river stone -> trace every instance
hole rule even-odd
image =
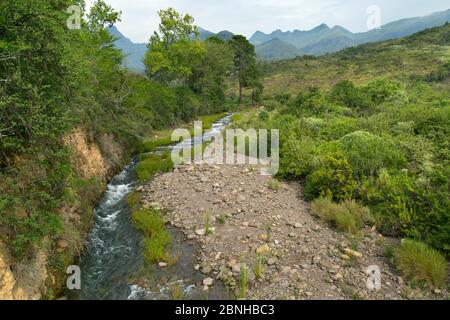
[[[266,244],[264,245],[263,245],[257,248],[256,251],[257,254],[263,254],[270,253],[271,251],[270,247]]]
[[[236,273],[240,273],[241,268],[240,264],[234,264],[232,267],[232,271]]]
[[[347,249],[344,249],[345,254],[349,256],[352,256],[357,258],[361,258],[363,255],[359,252],[353,250],[349,248],[345,248]]]
[[[214,282],[214,280],[212,278],[208,277],[209,278],[205,278],[203,281],[203,285],[208,286],[212,286]]]

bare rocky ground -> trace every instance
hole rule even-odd
[[[218,281],[223,281],[239,298],[239,282],[242,265],[248,266],[249,284],[246,299],[398,299],[447,298],[447,292],[433,293],[410,289],[389,262],[384,253],[385,244],[395,241],[385,238],[372,229],[363,230],[363,235],[358,240],[335,230],[311,215],[308,203],[302,200],[302,190],[298,183],[281,182],[279,190],[274,190],[268,186],[273,177],[261,175],[257,166],[243,165],[210,165],[203,164],[181,166],[169,173],[158,176],[137,190],[143,192],[142,207],[163,209],[167,222],[183,231],[187,241],[199,241],[201,250],[197,253],[199,262],[196,267],[205,275],[204,287],[206,291]],[[367,271],[370,266],[378,266],[381,271],[381,290],[369,290],[367,286]],[[253,269],[258,256],[264,256],[264,272],[258,280]],[[213,234],[204,234],[209,224]]]

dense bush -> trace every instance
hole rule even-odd
[[[355,172],[359,177],[366,176],[375,176],[379,170],[386,167],[399,169],[406,164],[406,160],[400,152],[394,148],[392,144],[383,139],[365,131],[357,131],[346,135],[340,139],[343,151],[353,168]]]
[[[305,196],[310,200],[320,197],[328,198],[340,201],[353,198],[353,195],[356,189],[356,184],[353,178],[351,166],[343,155],[338,153],[324,156],[323,158],[319,160],[319,164],[306,179],[305,188]]]

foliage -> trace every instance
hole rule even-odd
[[[345,157],[338,153],[327,155],[321,159],[319,164],[307,178],[305,186],[305,194],[307,198],[311,200],[320,197],[327,197],[339,201],[353,198],[353,195],[356,189],[356,183],[353,178],[352,168]]]
[[[438,288],[442,286],[447,276],[446,270],[447,262],[444,256],[441,255],[437,250],[433,249],[422,243],[408,239],[404,239],[399,247],[394,250],[394,260],[397,267],[407,279],[419,284],[424,283],[432,287]]]
[[[148,180],[156,174],[170,171],[173,167],[173,163],[171,157],[171,152],[166,152],[160,155],[155,154],[144,156],[138,164],[136,170],[139,180],[144,182]]]
[[[260,76],[256,64],[256,55],[254,46],[243,36],[237,35],[232,38],[230,42],[234,56],[234,64],[235,72],[237,75],[239,86],[239,103],[242,104],[242,92],[243,88],[253,88],[252,101],[256,98],[255,95],[259,95],[262,90],[262,85],[259,79]]]
[[[253,271],[257,280],[262,278],[264,276],[265,270],[265,257],[260,255],[258,255],[255,259],[253,266]]]
[[[198,28],[194,25],[194,21],[193,17],[187,14],[183,16],[172,8],[159,11],[159,16],[161,20],[159,27],[159,32],[155,31],[150,40],[148,46],[148,50],[144,60],[149,78],[165,83],[176,82],[186,83],[188,78],[193,74],[193,66],[201,57],[203,53],[203,49],[199,41],[191,41],[190,36],[193,34],[198,34]]]
[[[402,153],[395,149],[392,144],[387,142],[386,140],[364,131],[356,131],[342,137],[340,141],[343,150],[347,158],[358,176],[373,176],[377,174],[379,170],[386,167],[399,169],[407,163]]]
[[[143,210],[139,211],[133,212],[132,217],[132,221],[135,227],[143,232],[145,237],[144,246],[145,251],[144,254],[146,261],[150,264],[157,263],[163,261],[167,261],[169,255],[166,249],[171,242],[171,238],[165,227],[165,223],[162,219],[159,212],[151,210]]]
[[[241,299],[245,299],[247,296],[249,281],[248,267],[247,266],[245,263],[241,263],[240,273],[239,278],[239,298]]]
[[[270,180],[268,184],[268,188],[271,190],[275,191],[279,191],[281,187],[281,185],[279,181],[274,179],[272,180]]]
[[[369,209],[360,205],[353,200],[347,200],[339,204],[335,203],[328,199],[321,198],[316,200],[312,204],[311,209],[313,213],[325,221],[331,223],[341,230],[348,233],[356,235],[365,224],[369,222],[374,222]]]

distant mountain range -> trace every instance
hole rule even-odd
[[[218,33],[217,34],[209,31],[202,28],[199,28],[199,39],[202,41],[206,40],[211,37],[215,36],[223,40],[224,41],[229,41],[234,35],[234,34],[228,31],[222,31]]]
[[[109,31],[112,35],[117,38],[115,45],[117,48],[121,49],[125,56],[124,62],[124,66],[130,70],[134,72],[141,73],[145,72],[145,67],[143,61],[147,48],[146,44],[142,43],[134,43],[129,39],[124,36],[115,26],[114,26],[109,29]]]
[[[439,26],[450,21],[450,9],[445,11],[421,17],[403,19],[383,25],[381,28],[361,33],[354,33],[340,26],[335,26],[331,28],[325,24],[308,31],[297,30],[284,32],[277,30],[269,34],[258,31],[248,40],[255,46],[257,55],[263,60],[277,60],[294,58],[303,55],[312,55],[319,56],[327,53],[331,53],[362,44],[400,38],[408,36],[428,28]],[[114,44],[123,51],[126,56],[124,65],[132,71],[142,73],[146,70],[142,61],[147,48],[145,43],[134,43],[123,35],[115,26],[110,29],[111,34],[119,39]],[[234,34],[228,31],[214,33],[199,27],[199,38],[203,41],[213,36],[217,36],[225,41],[230,40]]]
[[[353,33],[340,26],[335,26],[331,28],[325,24],[323,24],[309,31],[303,31],[297,30],[285,32],[277,30],[270,34],[266,34],[258,31],[250,38],[250,42],[256,47],[257,54],[263,59],[272,60],[291,58],[301,55],[314,55],[318,56],[328,53],[336,52],[346,48],[371,42],[375,42],[399,38],[411,35],[425,29],[442,25],[450,21],[450,10],[449,10],[422,17],[403,19],[383,25],[380,29],[374,29],[370,31],[362,33]]]

